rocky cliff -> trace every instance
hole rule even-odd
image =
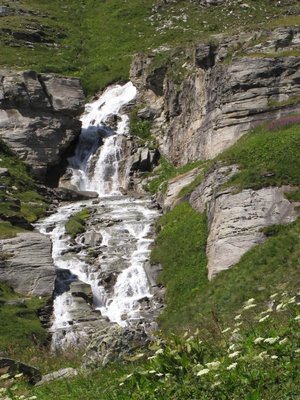
[[[153,118],[152,131],[159,141],[161,152],[176,165],[182,165],[195,160],[212,158],[231,145],[252,128],[263,122],[300,111],[300,59],[297,55],[299,50],[300,36],[300,28],[293,27],[275,29],[275,31],[248,33],[229,38],[217,35],[210,44],[202,43],[191,49],[168,54],[171,49],[158,49],[156,53],[148,55],[138,55],[132,65],[131,78],[139,90],[139,102],[144,111],[141,118]],[[156,54],[160,54],[160,60]],[[291,55],[287,56],[288,51]]]
[[[273,128],[282,117],[300,112],[300,59],[299,55],[300,29],[292,26],[291,28],[280,28],[270,31],[241,34],[237,37],[216,36],[211,43],[201,43],[192,49],[170,53],[170,49],[158,49],[157,53],[136,56],[131,71],[131,77],[140,90],[139,94],[140,118],[152,120],[152,132],[158,140],[161,151],[165,157],[177,166],[181,166],[196,160],[209,160],[222,153],[246,133],[265,122],[272,123]],[[264,228],[271,225],[293,222],[299,214],[295,209],[298,203],[292,203],[286,198],[285,193],[296,188],[265,183],[258,190],[246,187],[242,190],[226,185],[227,181],[239,171],[239,165],[225,165],[220,164],[207,172],[201,184],[193,190],[188,199],[194,210],[208,215],[208,237],[207,241],[208,275],[210,279],[219,272],[235,265],[248,250],[265,240]],[[160,192],[157,198],[166,212],[181,200],[180,190],[190,184],[202,172],[200,167],[185,174],[169,180],[166,192]]]
[[[0,70],[0,137],[18,156],[30,166],[34,175],[39,179],[43,181],[52,168],[58,166],[62,161],[66,152],[80,133],[81,124],[77,117],[83,112],[84,100],[84,94],[78,79],[61,77],[49,74],[39,74],[33,71],[20,72]]]

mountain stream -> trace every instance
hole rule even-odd
[[[125,326],[141,318],[140,307],[141,299],[151,298],[149,283],[144,267],[149,257],[150,247],[153,240],[150,234],[153,223],[158,214],[149,197],[145,196],[137,198],[122,194],[119,172],[119,162],[122,149],[116,139],[117,135],[128,135],[128,117],[126,113],[126,105],[134,100],[136,93],[135,87],[130,82],[122,86],[118,85],[109,88],[95,101],[86,105],[85,111],[81,118],[82,130],[74,156],[70,158],[68,171],[71,175],[71,183],[77,190],[98,192],[98,200],[88,200],[69,203],[60,206],[55,213],[39,222],[35,227],[42,233],[51,237],[53,250],[52,255],[57,271],[57,277],[54,298],[52,324],[50,330],[52,334],[52,349],[63,348],[75,344],[88,334],[86,330],[75,329],[83,322],[97,323],[101,319]],[[84,208],[93,209],[92,221],[87,232],[77,236],[75,240],[65,233],[65,225],[69,218]],[[70,284],[83,283],[85,288],[90,287],[92,294],[92,301],[84,317],[78,315],[78,298],[70,288]],[[115,121],[114,130],[106,125],[107,119],[113,117]],[[92,243],[94,253],[91,261],[89,243]]]

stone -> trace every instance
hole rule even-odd
[[[189,202],[194,209],[201,213],[206,212],[208,217],[208,235],[206,252],[208,260],[208,276],[210,280],[218,273],[229,268],[239,262],[240,258],[255,245],[263,242],[266,238],[262,231],[265,227],[276,224],[286,224],[295,220],[298,215],[294,205],[285,198],[284,193],[291,190],[289,186],[263,188],[259,190],[246,189],[236,194],[231,188],[221,189],[225,182],[238,171],[237,166],[224,166],[220,164],[208,172],[204,180],[190,195]]]
[[[157,201],[162,208],[164,212],[166,212],[174,208],[177,203],[181,200],[179,194],[182,189],[194,181],[194,180],[200,172],[200,168],[194,168],[194,169],[184,174],[178,176],[169,180],[167,190],[165,193],[160,192],[157,197]]]
[[[38,382],[41,378],[41,374],[39,370],[37,368],[21,362],[19,361],[8,358],[0,358],[0,370],[3,371],[13,377],[17,374],[21,373],[28,379],[30,383],[34,384]]]
[[[10,174],[9,175],[9,170],[6,168],[0,168],[0,174],[1,178],[3,176],[9,176]]]
[[[251,129],[264,122],[279,119],[287,115],[300,113],[300,77],[300,57],[296,55],[300,48],[300,27],[290,27],[288,28],[279,28],[269,31],[242,33],[236,36],[215,35],[215,44],[200,43],[195,47],[194,58],[186,63],[186,74],[181,82],[174,81],[166,70],[155,74],[151,67],[154,55],[137,55],[131,67],[130,78],[138,89],[137,105],[141,104],[143,108],[155,110],[151,131],[158,141],[161,153],[178,167],[200,159],[211,159],[225,150]],[[274,57],[274,52],[285,50],[295,50],[295,56]],[[270,52],[270,56],[255,57],[251,55],[258,52],[266,53]],[[228,54],[232,56],[232,63],[221,63]]]
[[[51,253],[51,243],[49,238],[37,232],[31,232],[27,233],[19,233],[15,238],[5,239],[0,241],[0,251],[11,256],[4,260],[0,260],[0,280],[6,283],[13,288],[16,292],[26,296],[48,296],[52,294],[54,287],[54,283],[56,276]]]
[[[41,380],[38,382],[37,382],[35,386],[40,386],[53,381],[55,380],[68,379],[75,377],[78,375],[78,371],[76,369],[72,368],[68,367],[70,368],[64,368],[42,376]]]
[[[84,111],[84,95],[78,78],[64,78],[48,74],[39,74],[34,71],[28,71],[20,72],[4,70],[0,70],[0,137],[18,156],[30,166],[35,176],[41,180],[46,180],[47,172],[60,164],[64,159],[65,153],[81,132],[81,124],[77,117]]]

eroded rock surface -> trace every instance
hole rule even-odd
[[[300,28],[291,28],[281,28],[273,31],[248,34],[228,38],[221,36],[216,37],[217,45],[199,43],[187,62],[183,58],[181,68],[185,68],[185,75],[180,82],[171,78],[166,69],[150,67],[155,54],[147,56],[137,55],[131,69],[131,79],[140,91],[138,101],[144,106],[144,116],[148,108],[154,116],[152,130],[157,137],[163,154],[177,165],[183,165],[194,160],[212,158],[231,145],[252,128],[265,121],[278,119],[288,114],[300,112],[300,56],[274,57],[274,53],[283,50],[300,50]],[[262,52],[265,57],[253,57],[253,53]],[[224,64],[223,59],[232,57],[232,62]],[[240,54],[247,54],[241,58]]]
[[[206,212],[208,216],[208,228],[209,232],[207,241],[208,273],[209,279],[213,278],[216,274],[231,267],[238,262],[243,255],[254,246],[264,241],[266,237],[261,230],[269,225],[290,223],[296,219],[298,215],[294,205],[283,194],[291,189],[287,187],[271,187],[258,190],[246,189],[236,194],[232,188],[225,188],[221,186],[237,171],[237,166],[221,166],[209,173],[203,182],[190,196],[190,203],[194,209],[202,213]]]
[[[52,167],[59,165],[65,152],[80,133],[81,123],[76,117],[83,113],[84,101],[84,95],[78,78],[63,78],[48,74],[38,74],[33,71],[17,72],[0,70],[0,137],[20,158],[30,165],[35,176],[41,180],[45,179],[47,171]]]
[[[0,262],[0,277],[1,281],[5,282],[15,290],[16,292],[26,296],[40,296],[51,295],[54,287],[55,276],[55,270],[51,255],[51,243],[48,237],[36,232],[30,232],[26,233],[19,233],[16,237],[0,241],[0,249],[3,256]]]

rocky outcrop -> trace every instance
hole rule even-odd
[[[210,159],[226,149],[252,128],[265,121],[275,120],[288,114],[300,112],[300,56],[278,56],[281,50],[299,50],[300,42],[300,28],[292,28],[282,28],[269,32],[246,34],[230,38],[216,37],[217,44],[198,44],[188,61],[181,54],[177,58],[177,64],[169,67],[174,70],[179,68],[184,69],[185,75],[180,82],[164,69],[150,67],[155,54],[148,56],[137,55],[131,69],[131,79],[140,91],[138,103],[143,104],[143,108],[151,110],[154,116],[152,132],[158,138],[161,152],[176,165],[182,165],[198,159]],[[258,52],[263,54],[259,57],[253,56]],[[229,63],[223,61],[232,59]]]
[[[0,248],[2,255],[6,255],[0,259],[0,280],[6,283],[13,288],[16,292],[26,296],[40,296],[51,295],[53,291],[55,278],[55,270],[51,255],[51,243],[48,237],[36,232],[30,232],[26,233],[19,233],[16,237],[0,241]]]
[[[68,379],[72,378],[78,375],[78,371],[76,369],[72,368],[68,367],[70,368],[64,368],[50,373],[42,376],[41,380],[38,381],[35,386],[40,386],[53,381],[55,380]]]
[[[41,180],[45,179],[47,171],[53,167],[58,166],[62,160],[64,154],[80,133],[81,124],[76,117],[83,112],[84,104],[84,95],[78,78],[65,78],[47,74],[38,74],[32,71],[19,72],[0,70],[0,138],[23,160],[30,166],[34,175]]]
[[[7,358],[0,358],[0,375],[6,373],[13,377],[17,374],[21,373],[28,379],[30,383],[34,384],[38,382],[41,378],[41,374],[39,370],[37,368],[21,362],[19,361]]]
[[[150,339],[146,334],[142,326],[123,328],[117,325],[111,325],[109,329],[101,330],[95,333],[83,357],[83,363],[85,367],[93,368],[94,367],[104,366],[111,362],[132,357],[138,349],[145,348],[150,343]]]
[[[190,196],[190,204],[198,211],[202,213],[206,211],[208,216],[208,228],[209,232],[207,241],[208,273],[209,279],[213,278],[216,274],[231,267],[238,262],[243,255],[254,246],[264,241],[266,237],[263,233],[263,228],[272,225],[289,223],[295,220],[298,215],[293,204],[292,204],[285,198],[284,193],[292,189],[288,187],[275,187],[263,188],[259,190],[245,189],[238,193],[234,193],[232,188],[222,188],[222,186],[237,170],[235,166],[229,167],[224,166],[213,170],[208,174],[203,182]]]

